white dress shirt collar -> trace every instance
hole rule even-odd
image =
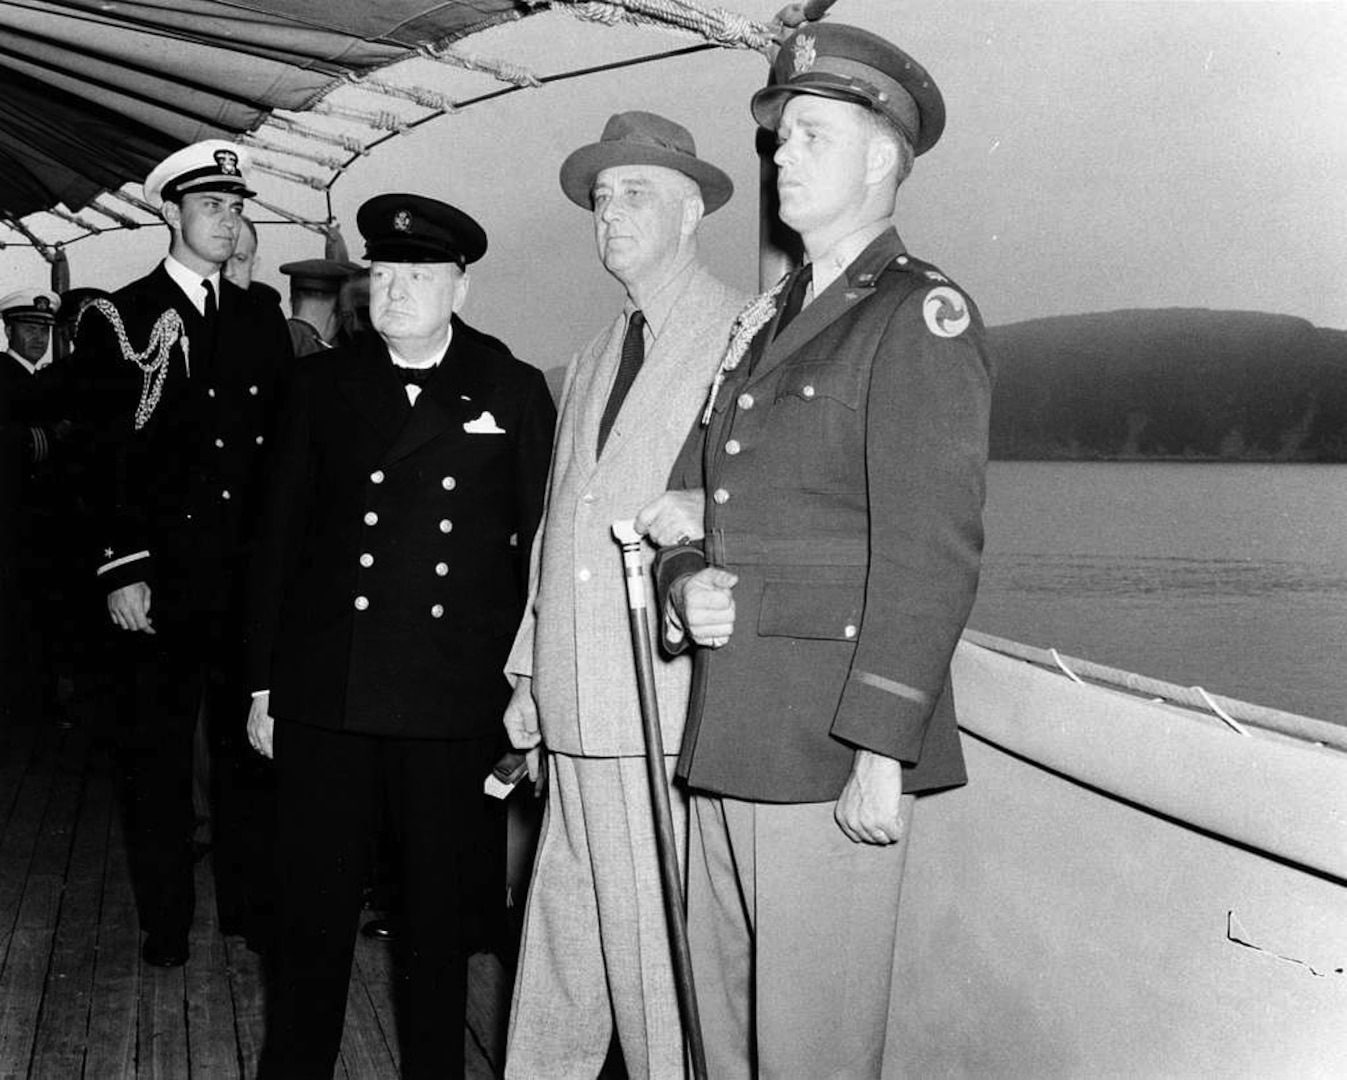
[[[187,267],[170,254],[165,256],[163,264],[165,270],[200,314],[204,315],[206,298],[203,282],[209,281],[217,300],[217,311],[220,295],[220,274],[219,270],[208,276],[203,276]]]

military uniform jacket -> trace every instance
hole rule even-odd
[[[596,456],[599,425],[618,368],[627,319],[625,312],[595,337],[572,362],[562,394],[561,417],[549,488],[545,524],[533,546],[529,605],[507,664],[509,674],[531,675],[544,739],[551,749],[567,754],[593,756],[640,756],[644,751],[623,565],[611,532],[612,521],[630,518],[668,487],[670,470],[701,407],[742,297],[701,268],[694,268],[671,307],[657,338],[618,414],[601,456]],[[664,747],[673,754],[681,742],[691,674],[689,657],[657,658],[655,675]]]
[[[65,371],[52,362],[32,373],[9,351],[0,356],[0,408],[8,417],[8,422],[21,430],[26,462],[30,478],[56,457],[59,422],[67,418],[69,386]]]
[[[466,738],[497,732],[510,690],[501,670],[524,605],[527,553],[541,513],[556,412],[542,375],[455,319],[451,347],[412,406],[381,338],[364,334],[352,345],[300,361],[282,420],[259,549],[250,585],[247,675],[252,690],[270,689],[270,713],[279,720],[379,735],[419,738]]]
[[[706,489],[706,558],[737,573],[735,632],[724,649],[697,651],[699,671],[678,771],[692,787],[739,798],[775,802],[822,802],[840,795],[858,747],[902,760],[907,792],[954,786],[966,780],[948,682],[949,662],[976,595],[992,375],[980,320],[971,303],[938,272],[906,254],[892,229],[873,242],[774,340],[776,314],[766,323],[716,394],[699,451],[683,455],[681,486]],[[688,566],[688,551],[674,548],[661,561],[657,572],[664,587]]]
[[[281,312],[221,278],[214,333],[161,264],[151,274],[121,289],[111,299],[112,312],[99,302],[81,313],[75,358],[84,416],[95,432],[96,560],[100,585],[107,593],[133,582],[148,581],[152,589],[151,615],[159,632],[176,620],[235,607],[248,533],[257,513],[261,470],[274,417],[276,381],[292,358]]]

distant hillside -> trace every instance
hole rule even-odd
[[[1131,310],[1040,319],[991,328],[990,334],[999,369],[992,421],[992,454],[1001,459],[1148,459],[1295,461],[1347,461],[1347,332],[1318,328],[1299,318],[1251,312],[1169,309]]]

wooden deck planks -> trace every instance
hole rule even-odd
[[[141,939],[127,864],[123,818],[111,755],[88,732],[35,725],[0,731],[0,1078],[133,1078],[254,1078],[264,1030],[262,961],[237,938],[223,939],[217,931],[209,859],[198,865],[198,919],[191,936],[192,957],[183,969],[161,970],[143,965],[138,957]],[[386,944],[360,938],[353,968],[346,1029],[335,1078],[378,1080],[397,1077],[398,1051],[392,997],[391,953]],[[470,964],[469,1028],[463,1032],[470,1079],[491,1080],[498,1075],[509,986],[496,958],[476,956]]]
[[[140,935],[126,858],[123,816],[118,806],[111,814],[108,832],[108,847],[98,923],[90,1015],[86,1049],[85,1077],[91,1080],[136,1076],[137,1021],[141,988]]]
[[[33,1076],[79,1076],[83,1068],[93,992],[93,976],[97,954],[97,934],[107,860],[108,839],[113,809],[112,786],[105,772],[94,771],[87,783],[73,841],[47,980],[32,1065]]]
[[[204,859],[196,865],[196,918],[189,939],[191,954],[185,969],[186,1015],[191,1072],[199,1076],[227,1078],[239,1077],[241,1067],[229,973],[226,941],[218,931],[214,880],[209,861]]]

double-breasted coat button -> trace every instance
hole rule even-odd
[[[726,503],[730,497],[729,492],[723,488],[717,488],[714,492],[712,497],[715,503],[722,505]]]
[[[218,437],[214,440],[214,444],[216,448],[223,448],[225,444],[223,439]]]
[[[741,450],[741,443],[736,439],[730,439],[725,446],[726,453],[732,456],[738,454]]]
[[[231,493],[228,489],[224,489],[221,494],[222,499],[227,501],[231,499]]]
[[[250,395],[255,396],[259,393],[259,388],[255,385],[249,385],[248,391]]]
[[[364,522],[367,526],[373,526],[377,524],[379,519],[377,512],[371,510],[366,513],[363,518]]]
[[[448,564],[444,562],[438,562],[435,567],[436,576],[443,577],[447,576],[449,569]]]
[[[581,582],[587,582],[591,579],[592,575],[591,571],[588,568],[579,570],[578,577]]]
[[[451,532],[453,527],[452,522],[448,519],[442,519],[439,523],[439,529],[442,533],[447,534]]]
[[[814,386],[811,384],[807,384],[803,387],[801,392],[804,398],[811,399],[815,397],[816,392]]]
[[[857,633],[857,627],[853,624],[847,624],[844,628],[844,636],[849,639],[856,637]]]
[[[207,389],[208,397],[212,398],[216,397],[216,390],[212,387]]]
[[[737,402],[740,409],[745,410],[749,410],[754,406],[755,400],[751,393],[745,392],[738,397]]]
[[[376,470],[370,474],[370,479],[372,483],[379,484],[383,482],[385,478],[385,473],[381,470]]]
[[[362,595],[356,597],[354,601],[354,606],[356,610],[363,611],[369,608],[370,602],[368,598]]]
[[[436,619],[442,618],[445,610],[442,604],[436,603],[430,609],[431,616]]]
[[[264,437],[261,435],[257,435],[255,441],[256,445],[262,445],[264,441]]]
[[[374,563],[374,556],[370,553],[362,553],[359,560],[361,566],[367,568],[371,567]]]
[[[441,485],[444,490],[451,491],[455,489],[456,485],[456,479],[452,476],[446,476],[442,478]]]

